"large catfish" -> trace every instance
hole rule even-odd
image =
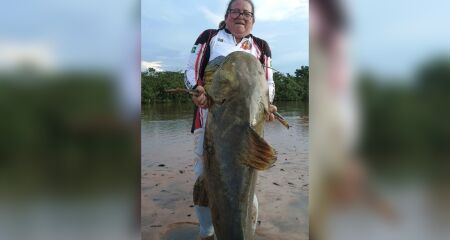
[[[257,170],[263,170],[271,167],[276,159],[275,152],[269,144],[262,138],[265,118],[265,114],[268,110],[268,89],[262,65],[253,55],[243,52],[233,52],[224,58],[210,62],[217,65],[217,69],[212,75],[212,81],[206,83],[205,87],[210,101],[210,106],[206,124],[204,147],[204,177],[216,236],[218,240],[249,240],[254,239],[254,230],[253,225],[256,221],[255,210],[253,204],[257,174]]]

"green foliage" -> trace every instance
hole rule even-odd
[[[184,94],[178,94],[166,93],[165,90],[175,88],[185,88],[183,79],[184,77],[183,73],[179,72],[157,72],[150,68],[147,74],[143,73],[141,76],[141,102],[145,104],[146,103],[163,102],[185,102],[189,100],[188,96]]]
[[[303,66],[295,71],[295,76],[288,74],[284,75],[277,72],[274,73],[274,77],[276,92],[274,101],[308,101],[309,95],[309,66]]]
[[[397,177],[401,175],[410,176],[419,174],[423,176],[432,175],[437,178],[444,177],[449,178],[450,164],[448,160],[450,156],[450,114],[448,110],[450,101],[450,60],[446,58],[437,58],[419,67],[414,78],[410,81],[400,81],[396,79],[381,79],[375,75],[366,73],[360,76],[359,92],[363,110],[362,114],[364,125],[363,134],[361,143],[363,152],[367,155],[370,165],[378,171]]]
[[[176,94],[166,93],[165,90],[173,88],[185,88],[184,83],[184,75],[180,72],[157,72],[153,69],[150,68],[148,72],[142,74],[141,81],[141,101],[143,104],[159,102],[186,102],[191,99],[185,94]],[[309,66],[301,66],[301,68],[296,70],[294,76],[287,74],[286,75],[276,72],[274,73],[274,77],[276,92],[274,101],[303,101],[307,102],[309,97]]]
[[[140,165],[138,133],[129,131],[129,122],[124,121],[122,109],[117,104],[117,90],[112,77],[108,74],[81,73],[69,72],[41,76],[36,74],[31,76],[21,74],[17,75],[0,76],[0,109],[3,114],[0,120],[0,131],[2,135],[0,142],[0,175],[9,181],[0,182],[0,191],[12,191],[16,194],[37,192],[72,193],[86,193],[100,189],[104,191],[116,190],[139,180],[139,176],[135,170]]]

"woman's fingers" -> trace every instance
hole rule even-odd
[[[269,107],[269,111],[270,113],[277,112],[277,107],[275,105],[271,105],[270,103]]]
[[[196,106],[197,105],[199,107],[206,108],[207,106],[207,99],[205,94],[205,90],[202,86],[198,86],[196,89],[198,93],[197,97],[196,95],[192,96],[192,100]]]
[[[272,113],[277,112],[277,107],[275,105],[271,105],[270,103],[268,111],[269,109],[269,111],[266,115],[266,121],[273,121],[275,118],[274,114]]]

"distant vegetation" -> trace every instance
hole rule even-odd
[[[166,89],[175,88],[185,88],[184,83],[184,74],[180,72],[172,72],[168,71],[160,72],[155,71],[155,69],[149,68],[148,72],[141,74],[141,100],[142,104],[160,102],[187,102],[191,99],[184,94],[173,94],[164,92]],[[274,72],[274,79],[276,88],[276,92],[274,101],[308,101],[309,93],[309,66],[301,66],[301,68],[296,70],[294,75],[277,73],[279,72]]]
[[[414,78],[408,80],[400,79],[388,79],[380,77],[373,73],[366,73],[361,75],[359,89],[364,126],[364,133],[361,143],[363,152],[368,156],[369,163],[375,169],[393,177],[408,176],[418,176],[450,179],[450,139],[450,58],[435,58],[417,68]]]
[[[32,199],[37,193],[74,194],[79,197],[83,194],[128,190],[139,182],[140,146],[137,130],[139,123],[133,125],[125,120],[123,111],[118,108],[116,91],[111,74],[78,73],[72,72],[44,75],[25,73],[15,75],[0,75],[0,109],[2,113],[0,120],[0,171],[3,181],[0,181],[0,192],[5,196],[12,196],[24,194]]]

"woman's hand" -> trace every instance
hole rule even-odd
[[[196,106],[203,108],[207,108],[207,100],[205,92],[205,89],[201,86],[197,86],[196,90],[198,91],[198,95],[197,96],[193,95],[192,98],[192,100]]]
[[[274,114],[272,113],[277,112],[277,107],[275,105],[269,104],[269,111],[270,112],[266,113],[266,121],[273,121],[275,118]]]

